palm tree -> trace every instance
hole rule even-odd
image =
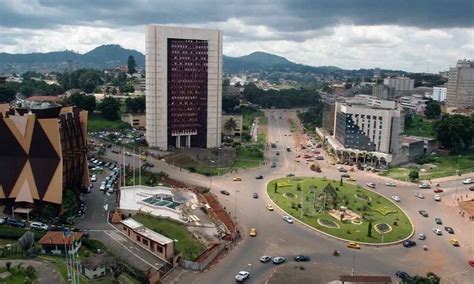
[[[235,120],[232,118],[231,118],[227,120],[224,126],[225,129],[229,131],[234,130],[236,127],[237,129],[237,124]]]

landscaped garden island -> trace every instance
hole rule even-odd
[[[370,190],[344,182],[322,178],[310,177],[293,177],[276,179],[268,183],[267,190],[269,197],[282,209],[295,218],[318,230],[333,236],[347,240],[360,242],[377,244],[401,241],[411,236],[413,232],[413,226],[405,213],[396,205],[386,198]]]

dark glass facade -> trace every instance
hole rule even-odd
[[[336,129],[335,138],[346,148],[356,149],[360,150],[371,151],[376,151],[376,145],[370,140],[354,121],[351,114],[346,114],[339,111],[336,116]]]
[[[186,135],[190,133],[197,134],[191,136],[191,147],[206,147],[207,141],[207,123],[208,71],[208,42],[204,40],[180,39],[170,39],[168,41],[167,89],[168,109],[168,132],[168,145],[176,145],[176,135]]]
[[[323,102],[323,109],[322,124],[322,128],[328,133],[333,136],[334,128],[335,106],[335,102]]]

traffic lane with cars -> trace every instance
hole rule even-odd
[[[106,179],[106,177],[110,175],[111,170],[105,167],[103,171],[95,171],[91,173],[96,175],[97,179],[95,182],[91,182],[93,185],[93,189],[91,193],[87,193],[83,194],[84,203],[86,204],[87,209],[83,217],[76,219],[76,225],[81,228],[86,229],[110,229],[107,223],[107,212],[116,208],[116,192],[110,194],[100,190],[100,186],[102,181]]]

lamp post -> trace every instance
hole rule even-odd
[[[213,166],[215,161],[214,160],[210,160],[211,165],[210,178],[210,183],[209,188],[211,191],[212,187],[212,175],[213,177],[212,172]]]

